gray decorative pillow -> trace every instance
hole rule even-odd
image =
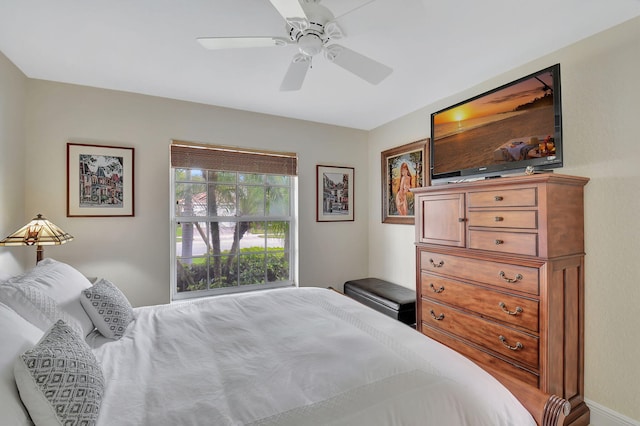
[[[117,340],[123,336],[129,323],[133,320],[133,309],[126,297],[114,284],[109,281],[104,279],[100,279],[91,287],[82,291],[81,304],[89,316],[100,333],[105,337]]]
[[[62,320],[58,320],[36,345],[33,349],[28,350],[18,357],[14,367],[14,373],[20,396],[32,419],[36,425],[95,425],[97,420],[104,390],[104,377],[100,366],[91,350],[82,337]]]

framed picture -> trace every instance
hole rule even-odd
[[[67,217],[93,217],[134,216],[134,148],[130,148],[72,143],[67,143]]]
[[[381,154],[382,208],[382,223],[415,224],[415,214],[414,197],[410,190],[412,188],[425,186],[427,184],[425,176],[427,154],[428,138],[384,151]]]
[[[316,213],[316,221],[321,222],[354,221],[354,168],[350,167],[340,167],[317,165],[316,168],[317,174],[316,178],[317,184]]]

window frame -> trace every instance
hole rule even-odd
[[[281,173],[283,174],[248,171],[209,169],[191,166],[187,167],[177,166],[172,161],[170,168],[170,246],[171,300],[175,301],[213,296],[217,295],[275,288],[297,286],[298,281],[297,272],[298,268],[297,243],[298,230],[297,187],[297,174]],[[189,291],[178,291],[177,268],[177,231],[180,223],[197,222],[208,224],[215,222],[223,223],[258,222],[283,222],[288,222],[289,245],[288,250],[283,252],[288,255],[289,277],[286,281],[265,282],[261,283],[240,285],[239,281],[235,286]],[[213,181],[209,180],[209,174],[204,171],[235,172],[235,182],[229,183],[238,188],[248,184],[238,179],[240,175],[251,173],[266,176],[261,185],[249,184],[253,186],[288,188],[289,196],[289,215],[277,215],[271,216],[265,211],[262,215],[240,216],[236,215],[226,216],[211,216],[208,211],[206,215],[179,216],[176,208],[178,200],[176,200],[177,185],[185,183],[201,183],[205,185],[212,185]],[[181,181],[176,178],[176,169],[184,169],[201,170],[206,177],[201,180],[187,180]],[[289,185],[270,184],[267,179],[268,175],[288,176]],[[207,258],[210,254],[206,254],[193,256]],[[251,150],[251,156],[261,151]],[[265,246],[264,253],[268,256],[268,247]],[[216,146],[208,146],[215,150]],[[272,152],[264,152],[266,156]]]

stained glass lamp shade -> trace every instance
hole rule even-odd
[[[43,245],[60,245],[72,240],[74,237],[64,231],[44,217],[39,213],[37,217],[21,228],[9,235],[4,240],[0,241],[0,246],[21,246],[25,245],[30,246],[37,245],[37,263],[43,258]]]

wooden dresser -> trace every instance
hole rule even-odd
[[[550,173],[544,173],[427,187],[414,189],[416,207],[417,327],[419,331],[449,346],[490,370],[497,370],[568,400],[573,408],[564,424],[589,425],[589,410],[583,399],[584,331],[584,235],[583,189],[589,179]]]

